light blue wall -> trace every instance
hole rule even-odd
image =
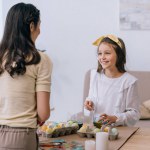
[[[52,87],[51,104],[55,107],[55,111],[51,115],[51,120],[63,121],[67,119],[67,115],[71,112],[75,113],[82,110],[83,85],[84,77],[86,71],[91,68],[95,68],[97,63],[96,56],[96,47],[92,46],[92,42],[101,35],[111,33],[121,37],[125,41],[127,49],[127,68],[131,70],[145,70],[150,71],[150,50],[149,46],[150,40],[150,31],[121,31],[119,28],[119,0],[51,0],[24,0],[24,2],[30,2],[36,5],[41,11],[41,34],[37,41],[37,47],[42,49],[46,49],[48,54],[51,58],[53,62],[54,66],[52,80]],[[3,22],[4,22],[8,9],[14,4],[21,1],[19,0],[3,0]]]

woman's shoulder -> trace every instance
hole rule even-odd
[[[47,52],[38,51],[38,52],[40,55],[40,62],[38,64],[28,65],[27,68],[26,74],[30,74],[32,76],[36,76],[40,71],[45,70],[43,71],[47,70],[51,70],[53,66],[53,64],[51,60],[47,54],[45,53]]]
[[[47,51],[44,51],[38,50],[38,52],[40,55],[42,59],[50,59],[47,53],[45,52]]]
[[[50,58],[46,52],[47,51],[39,51],[41,50],[38,51],[41,57],[41,59],[40,63],[44,63],[42,62],[46,63],[45,62],[49,64],[52,64],[52,62]]]

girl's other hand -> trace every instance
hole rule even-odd
[[[94,103],[92,101],[88,100],[87,99],[84,103],[84,107],[88,110],[90,111],[94,110]]]
[[[108,125],[109,125],[116,122],[117,118],[116,116],[111,116],[106,114],[102,114],[101,116],[100,114],[100,120],[101,120],[103,124]]]

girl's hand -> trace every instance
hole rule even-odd
[[[88,100],[87,99],[84,103],[85,108],[90,111],[94,110],[94,103],[92,101]]]
[[[116,122],[117,118],[116,116],[111,116],[106,114],[102,114],[101,116],[100,114],[100,120],[101,120],[103,124],[108,125],[109,125]]]

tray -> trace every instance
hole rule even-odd
[[[50,134],[45,132],[42,132],[42,136],[50,138],[55,138],[56,137],[68,135],[77,133],[77,130],[80,128],[76,126],[72,126],[74,127],[65,127],[56,129],[51,133]]]

